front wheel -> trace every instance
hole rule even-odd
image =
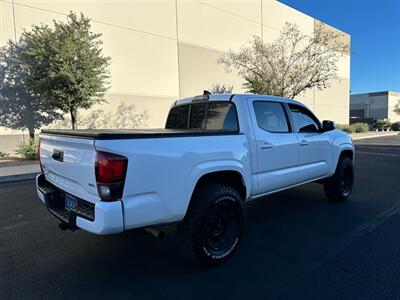
[[[335,202],[342,201],[346,200],[350,195],[352,191],[354,180],[354,174],[353,163],[351,159],[347,157],[343,156],[340,158],[334,175],[326,180],[324,187],[325,193],[330,200]]]
[[[242,233],[244,228],[245,216],[244,204],[238,192],[231,187],[219,184],[210,184],[198,190],[191,201],[187,214],[182,222],[178,225],[177,232],[178,242],[182,251],[187,257],[195,262],[208,266],[213,266],[221,264],[229,259],[237,248],[241,239]]]

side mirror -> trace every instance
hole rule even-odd
[[[322,123],[322,128],[324,132],[334,130],[335,128],[335,122],[333,121],[328,120],[324,120]]]

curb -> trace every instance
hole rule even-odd
[[[18,174],[12,175],[0,176],[0,183],[5,183],[19,181],[35,179],[35,178],[39,173],[37,172],[33,172],[35,173],[30,173]]]
[[[395,133],[382,134],[374,135],[364,136],[354,137],[350,135],[351,136],[353,140],[359,140],[364,139],[377,138],[382,137],[395,136],[400,134],[399,132],[393,132]]]

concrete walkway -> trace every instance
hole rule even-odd
[[[366,139],[371,138],[382,137],[399,135],[400,133],[400,132],[396,131],[383,132],[369,131],[370,132],[360,133],[353,133],[349,135],[355,140]]]
[[[32,162],[34,163],[11,166],[0,167],[0,183],[7,182],[32,179],[40,172],[40,168],[38,162]]]

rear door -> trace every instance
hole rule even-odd
[[[46,180],[68,193],[85,200],[94,203],[99,200],[96,184],[94,162],[95,164],[96,151],[94,145],[94,139],[76,138],[47,134],[42,134],[40,137],[40,157]]]
[[[329,134],[321,131],[321,125],[318,119],[306,108],[302,106],[290,103],[288,104],[292,121],[294,125],[294,129],[297,133],[300,147],[299,148],[299,180],[302,182],[311,180],[328,175],[330,171],[329,168],[332,158],[332,149]]]
[[[249,99],[248,103],[252,121],[254,133],[256,141],[257,157],[256,179],[258,184],[257,194],[267,193],[282,188],[298,183],[297,167],[299,160],[299,146],[296,133],[292,132],[289,120],[283,103],[274,101],[269,101],[253,99]]]

